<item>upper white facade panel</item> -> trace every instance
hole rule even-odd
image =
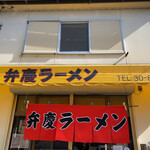
[[[85,10],[51,11],[30,11],[20,12],[16,11],[10,12],[0,12],[0,23],[2,26],[0,32],[0,65],[18,65],[20,64],[29,65],[96,65],[128,64],[150,64],[150,55],[149,51],[150,45],[149,38],[150,40],[150,9],[137,9],[133,10]],[[69,52],[70,45],[73,51]],[[74,51],[75,48],[80,50],[78,52]],[[86,34],[86,39],[82,34]],[[128,51],[127,57],[124,57]],[[75,45],[73,49],[71,45]],[[80,32],[81,36],[78,36]],[[72,36],[68,36],[69,33]],[[49,53],[50,50],[53,53]],[[45,53],[42,52],[44,49]],[[82,53],[79,52],[81,49]],[[35,51],[38,50],[38,53]],[[71,40],[71,42],[67,41]],[[72,42],[72,44],[68,44]]]

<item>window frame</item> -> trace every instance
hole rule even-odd
[[[56,55],[62,54],[60,55],[67,54],[86,54],[84,55],[91,54],[89,55],[93,54],[97,55],[98,54],[102,55],[104,54],[108,55],[106,54],[125,54],[126,52],[124,42],[123,32],[122,25],[122,21],[119,19],[113,19],[103,20],[99,19],[95,20],[96,19],[92,19],[90,20],[61,20],[63,21],[59,20],[27,20],[27,24],[26,35],[24,43],[24,48],[23,46],[22,54],[55,54],[53,55],[58,54]],[[58,36],[57,43],[57,48],[56,52],[35,52],[37,51],[33,52],[30,52],[26,51],[26,48],[28,36],[30,24],[30,22],[49,22],[47,21],[52,22],[59,22]],[[98,52],[92,52],[91,47],[91,36],[90,23],[93,21],[119,21],[120,23],[121,40],[122,46],[122,50],[107,50],[109,51],[105,50],[101,50]],[[73,51],[67,52],[69,51],[63,51],[65,52],[60,51],[61,39],[61,24],[69,24],[73,23],[71,24],[78,23],[88,23],[88,42],[89,50],[87,51]]]

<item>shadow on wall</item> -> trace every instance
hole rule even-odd
[[[112,58],[112,55],[83,55],[79,54],[67,55],[57,55],[58,54],[54,55],[22,55],[21,58],[21,64],[39,64],[39,63],[43,64],[47,63],[46,64],[56,65],[54,64],[61,65],[82,65],[80,64],[84,65],[91,64],[89,65],[100,64],[109,64],[111,65],[115,63],[118,58],[120,58],[121,54],[115,55],[114,54]]]
[[[150,104],[150,95],[149,93],[150,85],[146,86],[142,86],[142,90],[141,92],[137,91],[133,95],[133,105],[139,105],[139,107],[132,108],[134,113],[135,121],[136,131],[136,135],[138,139],[140,144],[147,144],[148,146],[148,142],[150,144],[150,116],[149,118],[150,110],[149,108]]]

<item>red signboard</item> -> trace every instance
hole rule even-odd
[[[129,130],[127,117],[127,113],[124,106],[94,106],[72,105],[56,105],[36,104],[29,104],[26,113],[26,123],[25,128],[24,139],[34,140],[57,141],[55,140],[65,141],[91,143],[129,143]]]

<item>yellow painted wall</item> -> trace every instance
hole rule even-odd
[[[138,150],[140,150],[140,144],[147,144],[147,147],[150,140],[150,86],[142,86],[142,91],[139,91],[137,86],[136,89],[135,93],[131,96],[132,104],[133,105],[137,105],[140,107],[134,107],[132,108],[133,112],[135,125],[135,129],[137,140],[138,146]]]
[[[7,134],[9,125],[10,117],[12,109],[13,101],[14,97],[12,93],[9,91],[9,87],[7,86],[0,86],[0,150],[4,150],[5,143],[7,138]]]

